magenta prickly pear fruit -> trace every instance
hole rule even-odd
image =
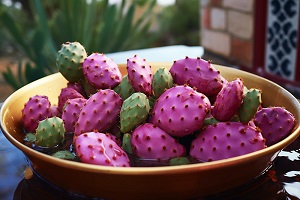
[[[141,92],[148,96],[152,95],[152,85],[153,73],[151,67],[146,61],[146,60],[139,57],[135,55],[134,57],[127,59],[127,65],[128,79],[132,86],[136,92]]]
[[[63,108],[65,104],[68,99],[81,98],[86,98],[76,90],[70,87],[65,87],[64,89],[63,87],[58,97],[58,108],[61,113],[63,112]]]
[[[80,83],[75,82],[75,83],[68,82],[67,85],[68,88],[73,88],[74,89],[78,92],[83,96],[87,96],[86,95],[85,91],[83,87]]]
[[[67,42],[63,44],[62,44],[61,48],[57,53],[56,61],[56,65],[61,74],[70,82],[78,82],[83,76],[82,68],[82,64],[84,60],[87,56],[87,54],[84,47],[78,42]]]
[[[51,114],[50,117],[52,117],[56,116],[61,118],[62,113],[59,111],[61,110],[59,110],[57,105],[51,105],[50,110]]]
[[[251,90],[246,91],[246,94],[244,91],[244,98],[242,103],[239,109],[238,110],[238,115],[241,122],[248,122],[253,119],[254,116],[258,110],[258,109],[261,105],[262,102],[261,97],[261,91],[257,89],[253,88],[249,89]]]
[[[30,97],[28,101],[25,104],[22,110],[22,121],[24,129],[28,132],[35,132],[35,131],[38,126],[39,122],[49,117],[52,115],[51,110],[50,111],[51,106],[50,102],[47,96],[41,95],[37,95]]]
[[[122,79],[122,75],[119,69],[117,64],[112,60],[104,55],[105,54],[93,53],[84,60],[83,65],[83,72],[85,77],[91,85],[98,89],[111,89],[115,87],[120,83]]]
[[[58,117],[53,117],[51,118],[47,118],[44,120],[40,121],[36,130],[36,139],[35,143],[37,146],[50,148],[54,147],[58,145],[62,142],[64,138],[65,130],[64,124],[62,119]]]
[[[63,109],[62,118],[63,121],[65,126],[66,132],[74,132],[75,130],[75,125],[78,119],[79,115],[83,106],[86,101],[86,99],[82,98],[75,98],[73,99],[69,99],[67,100]]]
[[[219,71],[214,68],[210,62],[202,59],[200,57],[196,58],[191,58],[187,57],[184,59],[178,60],[174,61],[174,62],[170,69],[170,73],[172,74],[175,84],[182,85],[187,84],[191,87],[197,88],[197,91],[206,95],[206,96],[210,96],[215,95],[222,89],[223,85],[223,79]]]
[[[85,103],[79,115],[77,123],[75,124],[75,128],[74,137],[78,136],[83,133],[92,131],[96,130],[99,132],[104,132],[111,128],[115,124],[118,122],[120,110],[123,102],[120,96],[112,90],[108,89],[102,90],[100,90],[89,98]]]
[[[295,125],[295,119],[293,115],[288,111],[284,108],[280,107],[270,107],[266,108],[263,108],[257,112],[254,118],[254,122],[256,126],[260,129],[263,136],[266,140],[266,145],[270,146],[278,142],[289,135],[291,131]]]
[[[172,137],[164,131],[158,127],[150,123],[146,123],[139,126],[133,131],[131,140],[132,150],[132,154],[140,158],[146,159],[167,160],[172,158],[184,156],[186,152],[185,147],[179,143]]]
[[[115,143],[110,137],[103,133],[95,132],[88,132],[80,135],[76,140],[75,145],[77,157],[83,162],[86,163],[99,165],[119,167],[130,167],[130,162],[128,157],[124,150]]]
[[[139,92],[135,92],[137,93],[134,93],[123,102],[120,113],[120,128],[121,132],[126,133],[131,131],[136,127],[141,124],[145,122],[148,117],[148,116],[150,109],[149,101],[147,97],[144,93]]]
[[[243,95],[244,85],[242,80],[238,78],[228,83],[227,83],[218,94],[216,98],[216,100],[212,109],[211,113],[216,120],[221,121],[228,121],[236,114],[237,114],[239,108],[242,103],[243,99]]]
[[[254,128],[250,126],[243,124],[239,122],[220,122],[213,125],[208,126],[203,130],[199,134],[196,138],[192,141],[189,155],[201,161],[212,161],[235,157],[257,151],[265,148],[265,140],[260,132]]]
[[[171,88],[167,90],[159,97],[154,106],[152,112],[152,116],[150,122],[156,125],[171,135],[181,137],[190,134],[199,129],[200,129],[208,112],[210,111],[210,103],[207,97],[203,94],[196,91],[190,87],[185,85],[184,87],[180,85]]]

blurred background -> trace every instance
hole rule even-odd
[[[258,74],[276,82],[291,91],[296,97],[300,99],[300,64],[298,46],[299,0],[159,0],[42,0],[0,0],[0,101],[4,100],[15,90],[32,81],[57,71],[55,63],[56,53],[60,48],[62,43],[69,41],[78,41],[85,47],[88,53],[96,52],[107,53],[138,49],[175,45],[200,46],[204,47],[204,59],[210,60],[214,63],[238,68]]]

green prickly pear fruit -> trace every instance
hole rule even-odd
[[[131,139],[131,134],[127,133],[126,132],[123,136],[122,144],[122,148],[128,153],[132,154],[132,150],[131,141],[130,143]]]
[[[170,159],[170,166],[181,165],[183,165],[190,164],[190,160],[186,157],[176,157],[178,158],[174,158]]]
[[[150,109],[149,101],[147,97],[144,93],[139,92],[135,92],[137,93],[134,93],[123,102],[120,113],[120,129],[122,133],[127,133],[131,131],[137,126],[145,122],[148,116]]]
[[[251,88],[246,92],[244,97],[243,102],[240,107],[238,111],[238,115],[240,119],[241,122],[248,122],[253,118],[262,102],[261,97],[261,92],[259,89]]]
[[[75,159],[75,155],[69,151],[67,150],[60,150],[62,151],[58,151],[51,155],[54,157],[67,160],[73,160]]]
[[[113,89],[116,93],[120,95],[120,97],[124,100],[126,99],[135,92],[135,91],[129,81],[128,76],[129,75],[124,75],[122,79],[120,84]]]
[[[35,144],[38,146],[51,148],[56,146],[62,142],[64,138],[65,130],[64,124],[62,119],[56,116],[51,118],[47,118],[44,120],[40,121],[36,130],[36,139]]]
[[[173,79],[171,74],[167,68],[161,67],[163,68],[159,68],[154,74],[153,76],[152,85],[155,99],[156,98],[157,98],[167,89],[171,88],[173,85]]]
[[[217,120],[213,117],[208,117],[204,119],[204,123],[203,124],[204,126],[211,125],[218,123],[220,121]]]
[[[67,42],[63,44],[62,44],[61,48],[57,53],[56,61],[56,65],[60,73],[70,82],[77,82],[83,77],[82,64],[85,59],[87,56],[87,54],[84,47],[78,42]]]

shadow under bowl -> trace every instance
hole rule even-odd
[[[61,89],[67,85],[67,81],[58,73],[42,78],[23,87],[12,94],[3,104],[0,115],[1,119],[1,127],[7,139],[27,156],[36,172],[47,181],[65,190],[91,197],[98,197],[106,199],[190,199],[203,197],[225,191],[246,183],[254,179],[266,171],[270,166],[280,151],[291,143],[299,136],[300,130],[299,124],[300,116],[300,108],[299,103],[295,97],[283,88],[276,84],[268,80],[253,74],[232,68],[222,66],[214,65],[220,71],[222,76],[229,80],[236,78],[241,78],[247,88],[257,88],[263,91],[262,96],[263,106],[283,106],[295,116],[297,123],[293,131],[288,137],[277,143],[262,150],[236,157],[217,161],[177,166],[145,167],[134,167],[128,168],[100,166],[58,159],[34,150],[23,144],[24,133],[23,132],[21,118],[21,111],[26,101],[32,96],[37,95],[47,95],[52,104],[57,104],[57,98]],[[169,68],[173,63],[150,63],[154,72],[160,67],[165,67]],[[126,73],[125,65],[119,65],[121,71],[123,75]]]

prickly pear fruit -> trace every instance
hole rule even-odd
[[[36,139],[35,144],[38,146],[51,148],[56,146],[62,142],[64,138],[65,130],[64,124],[62,119],[58,117],[51,117],[53,118],[48,118],[39,122],[38,126],[36,130]]]
[[[152,83],[154,97],[157,98],[167,89],[171,88],[173,85],[173,78],[171,74],[168,69],[164,68],[160,68],[154,73]]]
[[[30,97],[28,101],[24,104],[24,106],[22,110],[22,121],[24,129],[28,132],[35,132],[36,128],[38,127],[39,121],[41,121],[49,117],[51,117],[52,114],[50,110],[51,105],[49,100],[47,96],[41,95],[37,95]]]
[[[72,88],[76,90],[78,92],[83,96],[86,97],[86,94],[84,89],[82,85],[81,83],[80,85],[81,80],[80,82],[76,83],[78,82],[73,83],[69,82],[68,81],[67,86],[68,88]]]
[[[58,97],[58,109],[61,113],[63,112],[63,108],[65,104],[68,99],[81,98],[86,98],[76,90],[70,87],[64,87],[66,88],[62,88],[60,93]]]
[[[248,122],[253,118],[262,102],[261,98],[261,94],[260,90],[252,88],[245,93],[244,94],[244,98],[242,103],[238,111],[238,115],[241,122]]]
[[[128,133],[126,133],[123,135],[122,144],[122,148],[128,153],[132,154],[131,138],[132,135]]]
[[[75,159],[75,155],[71,152],[67,150],[60,150],[62,151],[58,151],[51,155],[54,157],[67,160],[73,160]]]
[[[57,105],[51,105],[50,110],[51,114],[50,117],[52,117],[56,116],[61,118],[62,113],[59,111],[61,110],[59,110]]]
[[[183,165],[190,164],[190,160],[186,157],[179,157],[175,158],[172,158],[170,161],[170,166]]]
[[[130,95],[132,95],[135,91],[130,83],[128,79],[128,75],[125,75],[122,79],[121,83],[113,89],[116,93],[120,95],[123,100],[127,99]]]
[[[228,83],[227,83],[218,94],[216,98],[216,100],[212,109],[211,113],[213,117],[220,121],[228,121],[236,114],[237,114],[239,108],[242,103],[243,99],[243,93],[244,85],[242,80],[238,78]]]
[[[103,54],[97,53],[93,53],[86,58],[83,63],[83,72],[85,77],[91,85],[98,89],[111,89],[115,87],[120,83],[122,79],[122,75],[119,69],[117,64],[112,60]]]
[[[170,73],[172,74],[175,84],[181,85],[188,84],[191,88],[196,87],[197,91],[204,94],[208,96],[216,95],[220,91],[223,86],[223,79],[219,71],[216,70],[209,61],[204,60],[199,57],[197,58],[191,58],[187,57],[184,59],[176,60],[173,64],[170,69]]]
[[[224,159],[238,156],[250,153],[265,148],[265,140],[260,132],[254,128],[250,126],[243,124],[239,122],[220,122],[213,125],[208,126],[203,130],[199,134],[191,143],[190,154],[193,157],[199,160],[207,162],[208,161],[212,161]]]
[[[146,61],[146,60],[139,57],[135,55],[134,57],[127,59],[127,67],[126,67],[128,74],[128,79],[130,83],[136,92],[141,92],[147,95],[148,96],[152,95],[152,85],[153,73],[151,67]]]
[[[61,117],[64,122],[66,132],[74,132],[75,130],[75,125],[77,121],[82,108],[84,104],[87,100],[83,98],[75,98],[73,99],[68,99],[65,104],[64,109],[63,107],[62,117]]]
[[[114,124],[118,122],[119,113],[121,108],[122,102],[123,102],[120,96],[112,90],[108,89],[102,90],[100,89],[97,93],[93,94],[85,103],[79,115],[77,123],[75,125],[74,139],[78,136],[83,133],[92,131],[97,130],[100,132],[104,132],[111,128]]]
[[[123,102],[120,113],[120,128],[121,132],[126,133],[130,132],[131,131],[136,127],[146,121],[146,118],[147,120],[150,109],[149,100],[145,94],[140,92],[135,92],[137,93],[134,93]]]
[[[83,76],[82,68],[82,64],[84,60],[87,56],[87,54],[84,47],[78,42],[67,42],[63,44],[62,44],[61,48],[57,53],[56,61],[56,65],[61,74],[70,82],[78,82]]]
[[[254,118],[254,122],[257,127],[261,130],[263,136],[266,140],[266,145],[270,146],[278,142],[289,135],[295,124],[295,119],[292,113],[291,113],[284,108],[280,107],[266,107],[268,108],[263,108],[257,112]]]
[[[190,134],[199,129],[200,129],[208,112],[210,111],[210,103],[207,97],[203,94],[196,91],[190,87],[186,85],[185,86],[179,85],[180,86],[175,86],[167,90],[159,97],[154,106],[152,112],[152,116],[150,122],[156,125],[171,135],[181,137]]]
[[[97,87],[96,89],[85,77],[80,80],[80,84],[81,84],[84,90],[87,97],[89,97],[94,94],[98,91]]]
[[[75,143],[76,153],[78,157],[82,162],[92,164],[109,166],[122,167],[130,167],[129,159],[127,155],[124,150],[115,143],[110,137],[103,133],[95,132],[88,132],[82,134],[77,138]]]
[[[184,156],[186,151],[184,146],[177,142],[174,138],[169,135],[164,131],[158,127],[150,123],[146,123],[139,126],[133,131],[131,140],[132,150],[133,155],[144,159],[148,159],[165,160],[177,157]]]

